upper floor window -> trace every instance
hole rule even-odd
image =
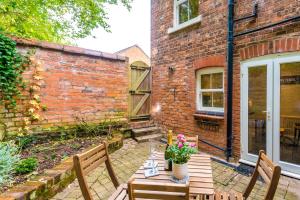
[[[184,28],[200,22],[202,19],[200,14],[199,16],[199,0],[174,0],[174,18],[173,27],[168,30],[168,33],[172,33]]]
[[[175,0],[175,7],[177,20],[177,24],[181,24],[190,20],[198,16],[199,2],[199,0]]]
[[[197,72],[197,110],[202,111],[209,111],[224,112],[224,85],[223,68],[219,67],[213,67],[215,68],[210,68],[202,69]]]

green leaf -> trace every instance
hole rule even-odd
[[[108,18],[106,9],[106,5],[111,4],[115,5],[120,4],[124,5],[129,11],[132,0],[45,0],[41,1],[23,0],[1,0],[0,9],[0,31],[3,30],[8,33],[23,37],[62,43],[67,43],[73,40],[71,39],[83,38],[90,35],[95,28],[101,27],[110,32],[110,27],[107,22]]]

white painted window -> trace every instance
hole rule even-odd
[[[181,24],[186,22],[198,16],[199,6],[199,0],[174,0],[175,11],[176,11],[177,24]]]
[[[214,67],[210,68],[200,69],[197,73],[197,107],[197,111],[201,111],[224,112],[224,72],[223,68],[219,67]]]
[[[173,27],[168,30],[169,33],[175,32],[183,28],[187,27],[200,22],[202,18],[201,17],[199,14],[199,0],[174,0],[174,18]]]

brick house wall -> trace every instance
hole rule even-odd
[[[233,102],[234,107],[233,112],[234,119],[233,120],[233,130],[234,134],[233,145],[233,150],[236,156],[239,157],[241,151],[240,146],[241,140],[240,119],[240,95],[240,62],[253,58],[275,54],[282,54],[292,52],[300,52],[300,25],[299,21],[294,23],[290,23],[268,29],[255,33],[235,38],[234,69],[234,80],[233,89],[234,93]],[[280,21],[292,17],[298,16],[300,13],[300,1],[296,0],[285,0],[277,1],[273,0],[265,1],[258,1],[259,8],[257,20],[252,20],[236,24],[235,34],[248,29],[259,27]],[[249,0],[241,0],[235,7],[236,16],[244,16],[252,12],[251,11],[253,6],[253,1]]]
[[[41,115],[41,120],[33,123],[30,128],[34,132],[39,132],[45,129],[59,126],[72,125],[79,122],[75,117],[82,118],[91,123],[98,122],[104,118],[111,117],[126,118],[128,106],[128,60],[126,57],[75,47],[21,39],[16,39],[18,48],[21,52],[25,52],[31,49],[35,49],[34,57],[40,62],[43,69],[42,78],[43,76],[40,94],[41,105],[45,105],[47,109],[38,113]],[[7,133],[12,133],[16,131],[22,123],[21,118],[24,117],[23,112],[14,114],[5,112],[0,114],[5,121]],[[31,68],[23,74],[26,80],[32,73]]]
[[[220,122],[220,127],[219,131],[215,132],[204,130],[200,128],[193,116],[196,111],[196,78],[195,74],[198,69],[215,66],[223,66],[225,75],[224,80],[226,79],[227,13],[227,1],[223,0],[199,0],[199,12],[202,16],[202,21],[198,24],[181,30],[174,33],[168,34],[168,29],[173,26],[173,1],[152,0],[152,27],[151,42],[152,40],[151,64],[153,68],[153,105],[160,104],[162,108],[159,116],[156,116],[156,120],[164,127],[174,129],[177,134],[179,132],[187,134],[198,134],[200,138],[226,149],[226,104],[225,107],[225,119]],[[240,139],[240,62],[247,59],[276,53],[295,52],[300,50],[300,23],[298,22],[279,26],[248,35],[235,38],[233,94],[233,151],[234,157],[239,158],[241,150]],[[258,0],[258,18],[255,20],[248,20],[235,24],[235,33],[273,23],[300,14],[300,1],[296,0],[284,0],[280,1],[272,0]],[[250,0],[243,0],[235,3],[235,18],[246,16],[252,13],[254,1]],[[204,150],[222,157],[225,153],[200,142],[200,149]],[[175,73],[170,73],[168,67],[175,67]],[[225,83],[225,93],[224,97],[226,100],[226,80]]]
[[[226,0],[210,1],[202,1],[199,8],[203,18],[201,23],[171,34],[167,33],[168,29],[173,26],[173,1],[153,0],[152,3],[151,54],[151,65],[153,68],[153,106],[159,103],[161,106],[161,112],[154,117],[164,128],[173,129],[175,133],[194,134],[198,134],[200,138],[219,146],[225,148],[226,144],[226,135],[224,127],[225,120],[220,121],[220,127],[218,131],[202,130],[193,116],[196,112],[196,78],[195,74],[198,69],[215,66],[221,67],[225,67],[226,33]],[[222,156],[223,152],[201,143],[200,147],[208,151],[217,155]],[[175,71],[169,73],[169,67],[173,67]]]

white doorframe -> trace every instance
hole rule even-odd
[[[300,62],[300,53],[285,53],[287,54],[274,55],[266,56],[249,60],[241,63],[241,85],[240,89],[241,99],[240,111],[241,121],[241,158],[240,162],[252,165],[257,161],[257,155],[249,154],[248,151],[248,82],[248,68],[253,67],[267,65],[267,107],[268,115],[266,133],[266,137],[267,145],[266,143],[267,154],[273,161],[281,166],[283,174],[297,178],[300,178],[300,165],[298,165],[286,162],[280,160],[280,64],[287,63]]]
[[[298,165],[290,163],[283,161],[280,160],[280,96],[281,98],[280,91],[280,65],[284,63],[289,63],[300,62],[300,56],[299,54],[293,55],[288,54],[290,55],[283,55],[277,56],[274,60],[274,113],[274,144],[273,148],[274,156],[273,158],[274,162],[278,163],[283,169],[283,170],[288,172],[293,173],[300,175],[300,165]]]
[[[267,141],[266,148],[266,152],[269,157],[272,157],[272,147],[273,143],[272,132],[273,125],[272,112],[272,98],[273,94],[272,85],[273,78],[272,63],[272,59],[266,59],[264,60],[259,60],[248,62],[246,62],[241,65],[241,108],[240,106],[241,114],[241,151],[242,159],[252,162],[256,162],[258,155],[253,155],[255,154],[248,153],[248,90],[249,86],[248,73],[248,69],[253,67],[257,67],[266,66],[267,68],[267,75],[266,79],[267,81],[266,85],[267,90],[266,107],[267,105],[266,112],[266,141]]]

